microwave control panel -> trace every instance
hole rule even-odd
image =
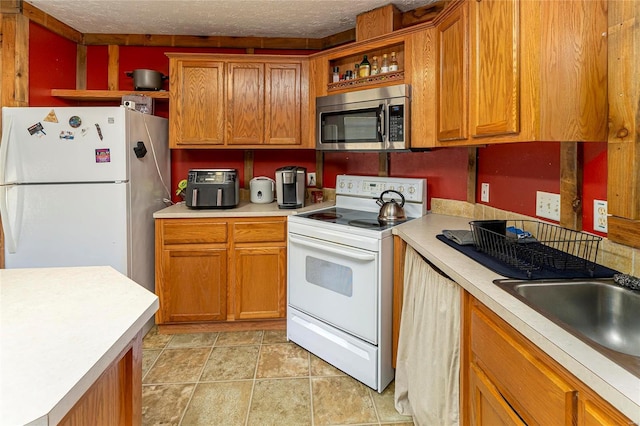
[[[388,110],[389,118],[389,123],[388,138],[390,142],[400,142],[404,141],[404,115],[404,105],[390,105]]]

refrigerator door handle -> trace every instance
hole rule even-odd
[[[0,185],[0,217],[4,218],[2,221],[2,225],[4,232],[5,247],[8,252],[12,254],[16,252],[16,244],[13,235],[11,224],[11,219],[8,213],[7,198],[7,186]]]
[[[9,114],[7,118],[3,123],[2,138],[0,144],[0,185],[6,184],[6,173],[7,153],[12,126],[12,121],[13,117]]]

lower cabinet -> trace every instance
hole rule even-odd
[[[156,324],[171,324],[225,322],[248,320],[283,319],[286,313],[286,217],[262,217],[258,218],[202,218],[156,219],[156,291],[161,305],[156,315]]]
[[[462,383],[463,425],[623,425],[634,424],[587,387],[481,303],[467,293],[465,294],[463,328],[464,326]]]

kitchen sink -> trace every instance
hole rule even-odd
[[[555,323],[636,375],[640,378],[640,293],[617,285],[612,280],[602,279],[585,279],[581,280],[547,280],[531,281],[509,280],[496,280],[493,282]]]

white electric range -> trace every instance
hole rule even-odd
[[[390,189],[401,193],[405,198],[404,208],[408,221],[426,214],[426,180],[422,179],[343,175],[338,175],[336,185],[336,206],[288,217],[288,284],[287,335],[289,339],[377,391],[382,392],[394,377],[392,362],[393,244],[391,228],[399,223],[382,223],[378,221],[379,206],[376,202],[382,192]],[[397,194],[386,194],[383,201],[389,201],[391,197],[400,202]]]

